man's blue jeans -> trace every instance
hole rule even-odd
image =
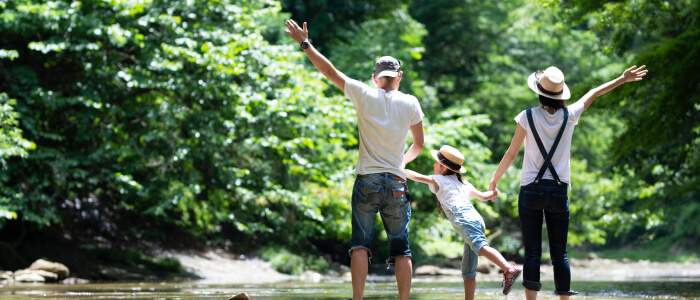
[[[353,188],[352,199],[352,233],[350,255],[354,249],[362,248],[367,250],[371,259],[370,243],[373,237],[377,214],[379,212],[387,235],[390,248],[389,258],[387,264],[394,263],[396,257],[411,257],[408,239],[409,235],[409,224],[411,213],[407,187],[404,180],[400,177],[391,173],[378,173],[374,174],[358,175]]]
[[[571,275],[569,261],[567,255],[567,244],[569,221],[569,207],[567,191],[567,184],[563,183],[560,187],[554,180],[540,180],[539,184],[530,184],[526,186],[522,186],[519,195],[518,210],[523,242],[525,249],[525,259],[523,269],[523,286],[530,290],[537,291],[541,290],[540,271],[543,217],[546,222],[550,251],[554,272],[554,279],[556,291],[562,293],[570,291]]]

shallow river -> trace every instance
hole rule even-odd
[[[233,285],[196,282],[144,283],[119,283],[67,285],[57,284],[21,284],[0,286],[0,299],[191,299],[196,298],[227,299],[231,296],[244,291],[253,299],[317,299],[321,300],[346,299],[352,295],[350,283],[340,280],[327,280],[315,283],[293,281],[263,284]],[[574,283],[574,288],[582,294],[571,299],[700,299],[700,281],[692,280],[680,281],[653,281],[605,282],[588,281]],[[463,299],[463,287],[459,281],[443,281],[439,279],[423,279],[416,278],[412,286],[411,299]],[[477,282],[477,299],[525,299],[522,287],[518,282],[507,298],[501,294],[500,282]],[[376,281],[367,283],[365,299],[397,299],[395,282],[387,281]],[[552,294],[553,282],[543,282],[543,291],[538,299],[558,299]]]

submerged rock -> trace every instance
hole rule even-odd
[[[61,281],[61,283],[66,284],[86,284],[90,282],[89,280],[85,279],[78,278],[74,277],[69,277],[71,278],[67,278]]]
[[[245,293],[241,293],[230,298],[228,299],[231,300],[248,300],[250,299],[246,293],[244,292]]]
[[[13,272],[9,271],[1,271],[0,269],[0,280],[9,280],[13,278]]]
[[[477,272],[488,274],[491,272],[494,267],[491,262],[485,261],[479,261],[477,267]]]
[[[40,259],[30,265],[29,270],[41,270],[57,274],[58,276],[58,280],[62,280],[68,277],[70,273],[68,268],[64,264],[52,262]]]
[[[20,278],[35,278],[34,274],[35,275],[40,276],[45,279],[40,281],[43,282],[57,282],[58,280],[58,274],[42,270],[38,270],[22,269],[24,270],[19,270],[13,273],[14,276],[16,281],[23,281],[16,279],[21,276],[23,276]],[[32,276],[25,277],[24,275],[32,275]]]
[[[320,273],[315,272],[311,271],[306,271],[300,275],[300,280],[304,281],[308,281],[316,283],[320,282],[323,277]]]
[[[14,278],[16,282],[46,282],[45,278],[35,273],[31,272],[29,273],[24,273],[19,275],[15,275]]]
[[[430,265],[424,265],[419,267],[414,271],[415,276],[416,275],[441,275],[442,273],[440,268],[436,266]]]

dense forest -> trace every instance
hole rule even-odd
[[[662,249],[697,249],[700,226],[700,17],[700,1],[612,0],[434,0],[341,1],[335,0],[94,1],[0,0],[0,247],[0,268],[19,267],[42,254],[20,254],[34,236],[52,236],[56,243],[73,243],[86,251],[147,249],[155,246],[187,245],[190,241],[273,260],[280,255],[296,263],[279,266],[282,271],[325,270],[333,262],[346,263],[350,234],[350,197],[358,145],[356,117],[352,103],[314,68],[283,29],[286,18],[308,23],[312,43],[349,77],[370,83],[375,60],[386,54],[403,61],[401,90],[417,96],[425,113],[426,150],[452,144],[465,154],[468,180],[484,191],[515,130],[514,116],[539,102],[526,84],[528,74],[554,65],[563,70],[574,101],[593,88],[620,75],[628,66],[645,64],[651,73],[639,84],[623,86],[597,100],[579,121],[572,147],[571,246],[590,247],[652,244]],[[460,239],[445,220],[438,217],[436,201],[425,185],[409,183],[412,196],[411,244],[416,260],[438,255],[460,255]],[[520,162],[516,161],[499,185],[502,194],[496,203],[475,203],[486,222],[492,244],[514,257],[522,254],[517,213]],[[429,174],[433,167],[428,150],[407,167]],[[375,243],[377,257],[389,254],[380,223]]]

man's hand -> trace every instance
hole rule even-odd
[[[295,21],[291,20],[287,20],[285,24],[286,24],[287,28],[285,31],[296,43],[300,44],[308,39],[308,35],[307,24],[305,21],[303,24],[303,29],[298,26]]]
[[[645,66],[645,65],[642,66],[636,69],[635,70],[636,66],[633,66],[625,71],[622,75],[624,82],[638,81],[642,80],[642,77],[645,76],[648,71],[649,70],[644,70]]]
[[[345,81],[350,79],[345,75],[334,67],[331,62],[314,48],[313,45],[310,45],[304,49],[304,52],[315,67],[327,78],[333,82],[338,87],[345,92]],[[308,40],[308,31],[306,22],[303,23],[303,29],[298,26],[293,20],[287,20],[285,24],[287,28],[285,31],[296,43],[300,44],[303,42]]]

